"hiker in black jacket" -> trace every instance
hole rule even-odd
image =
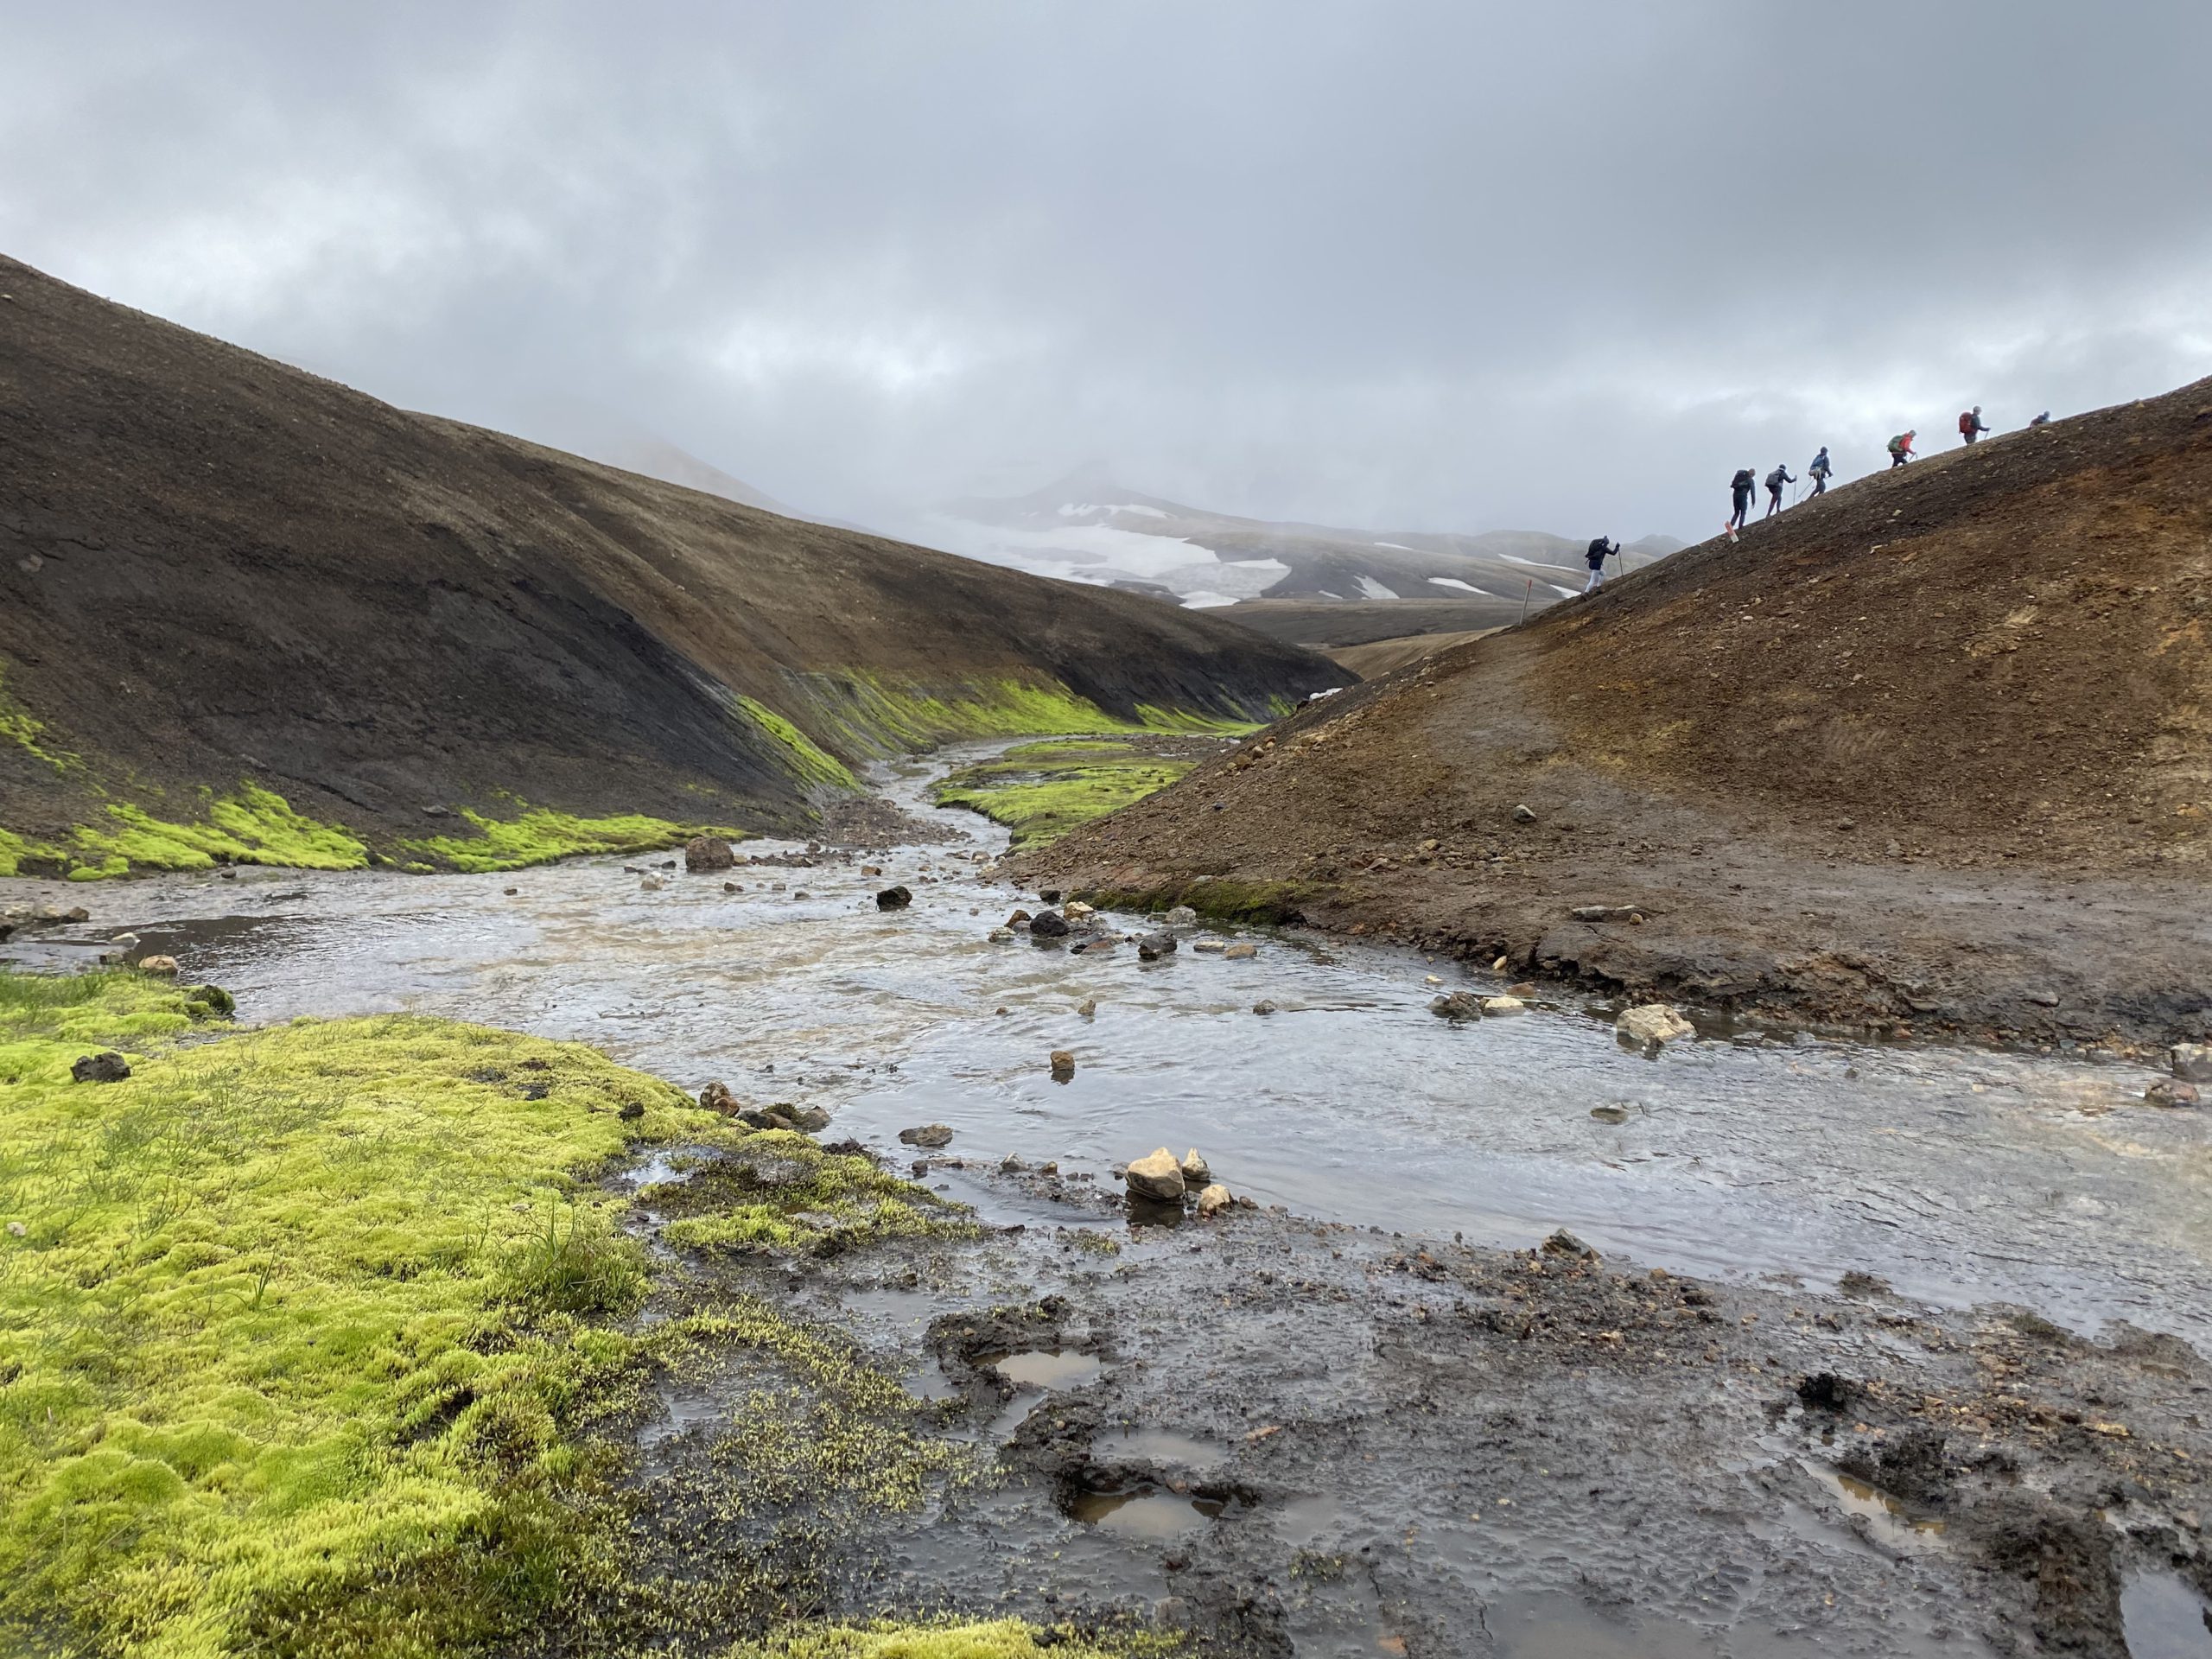
[[[1744,526],[1756,484],[1756,475],[1751,468],[1738,469],[1732,481],[1733,512],[1725,528],[1730,533]]]
[[[1782,491],[1786,484],[1795,483],[1796,480],[1786,472],[1786,464],[1778,466],[1766,476],[1765,484],[1770,498],[1770,506],[1765,516],[1770,518],[1783,510]]]
[[[1590,542],[1586,556],[1589,575],[1584,592],[1586,595],[1597,590],[1602,585],[1604,563],[1607,556],[1621,552],[1621,546],[1602,536]]]

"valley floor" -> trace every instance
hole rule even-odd
[[[19,964],[173,953],[181,976],[0,977],[0,1498],[13,1635],[55,1652],[671,1653],[824,1659],[1021,1659],[1031,1654],[1708,1656],[2192,1653],[2212,1575],[2200,1528],[2212,1491],[2211,1370],[2191,1345],[2208,1243],[2187,1200],[2204,1153],[2200,1119],[2142,1105],[2139,1068],[1841,1044],[1703,1041],[1642,1057],[1569,1001],[1461,1032],[1427,1014],[1422,959],[1272,929],[1179,926],[1180,950],[1141,963],[1114,921],[1084,941],[984,936],[1016,895],[990,869],[1003,833],[925,802],[931,779],[913,766],[847,848],[748,844],[738,868],[696,874],[604,857],[512,875],[213,873],[101,887],[99,917],[11,941]],[[1210,1218],[1128,1208],[1109,1164],[1172,1133],[1257,1204]],[[2024,1224],[1954,1164],[1999,1164],[2017,1190],[2073,1192]],[[130,1077],[74,1083],[73,1060],[113,1047]],[[215,976],[238,993],[237,1027],[189,985]],[[1791,1243],[1824,1228],[1821,1269],[1784,1270]],[[915,1148],[895,1132],[935,1117],[951,1145]],[[817,1138],[756,1122],[830,1114]],[[880,912],[873,894],[897,878],[913,904]],[[729,1084],[725,1110],[689,1098],[709,1080]],[[1597,1195],[1586,1222],[1561,1171]],[[1923,1142],[1977,1150],[1928,1165]]]

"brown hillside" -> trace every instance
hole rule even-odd
[[[761,824],[800,823],[820,772],[736,699],[750,696],[846,759],[954,734],[1028,697],[1084,698],[1119,716],[1148,706],[1225,717],[1257,714],[1342,677],[1329,664],[1208,617],[779,516],[384,404],[331,382],[102,301],[10,260],[0,267],[0,830],[57,836],[123,800],[174,820],[248,780],[363,833],[423,832],[425,805],[533,806]]]
[[[1319,918],[1614,984],[1807,1014],[2026,1031],[2077,1041],[2204,1028],[2212,1020],[2212,381],[1930,459],[1846,487],[1743,535],[1685,551],[1599,594],[1315,706],[1230,760],[1041,855],[1035,863],[1095,887],[1161,887],[1203,876],[1290,883],[1289,906]],[[1585,904],[1644,905],[1652,914],[1638,926],[1576,923],[1567,912]]]

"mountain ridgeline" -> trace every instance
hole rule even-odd
[[[1325,661],[1202,615],[787,518],[384,403],[332,382],[97,298],[13,261],[0,267],[0,873],[93,874],[235,858],[296,863],[501,864],[583,847],[662,843],[685,826],[802,830],[858,760],[965,735],[1252,721],[1344,677]]]

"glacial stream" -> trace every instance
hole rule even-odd
[[[1160,1145],[1199,1147],[1236,1191],[1315,1217],[1521,1247],[1561,1226],[1639,1262],[1721,1277],[1783,1275],[1823,1286],[1855,1269],[1929,1303],[2015,1302],[2084,1332],[2118,1319],[2202,1343],[2212,1335],[2212,1236],[2207,1115],[2147,1105],[2148,1068],[2072,1058],[1717,1032],[1650,1059],[1616,1044],[1606,1013],[1572,995],[1542,992],[1527,1014],[1455,1027],[1427,1011],[1439,989],[1503,985],[1417,953],[1270,929],[1197,929],[1163,962],[985,936],[1024,896],[981,874],[1006,836],[980,817],[928,806],[927,783],[990,745],[886,768],[881,791],[911,812],[954,825],[964,839],[803,869],[743,865],[724,876],[668,872],[655,892],[624,865],[659,867],[668,855],[593,858],[501,875],[420,877],[239,869],[67,889],[92,922],[0,946],[11,960],[60,964],[121,931],[237,994],[243,1020],[412,1008],[586,1041],[693,1090],[717,1077],[747,1102],[815,1104],[832,1113],[831,1140],[852,1136],[904,1158],[899,1130],[938,1121],[956,1131],[947,1154],[992,1164],[1007,1154],[1093,1172]],[[988,1181],[933,1174],[987,1211],[1013,1213]],[[1207,933],[1255,941],[1256,957],[1233,961],[1189,948]],[[872,894],[895,880],[912,887],[911,910],[879,913]],[[1071,1081],[1054,1081],[1046,1055],[1065,1047],[1077,1057]],[[740,855],[799,850],[787,843],[746,842]]]

